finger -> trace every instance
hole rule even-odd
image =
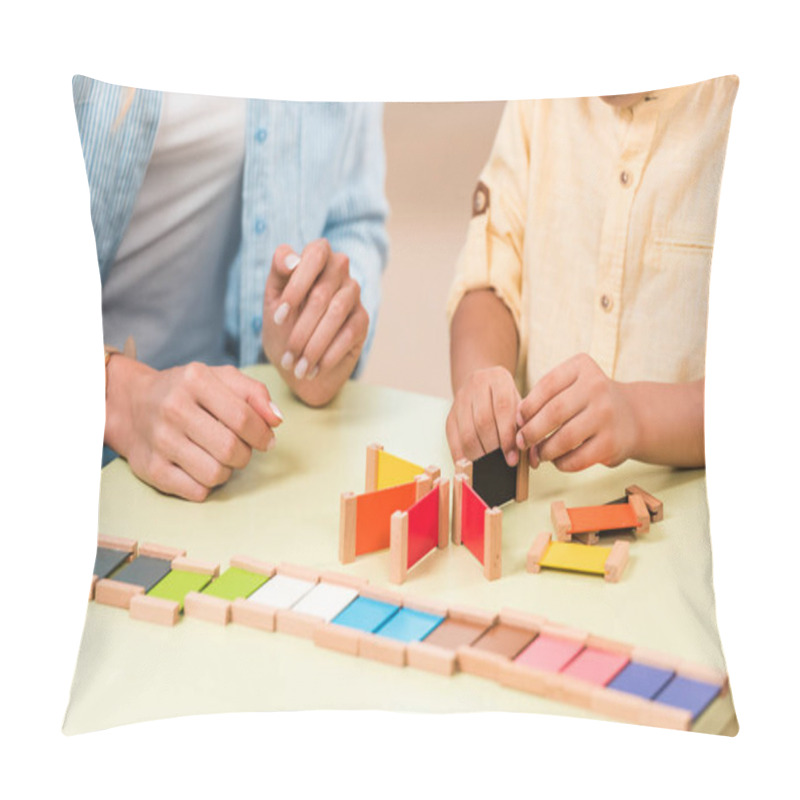
[[[534,386],[529,393],[522,401],[519,406],[517,420],[518,426],[521,427],[533,417],[538,414],[545,405],[554,397],[565,390],[577,380],[579,373],[579,363],[573,358],[564,362],[543,376]]]
[[[471,397],[460,398],[455,408],[458,433],[458,437],[461,444],[461,450],[462,456],[471,460],[475,460],[483,453],[482,446],[475,427],[472,410],[472,404]]]
[[[182,469],[164,458],[156,457],[149,469],[142,474],[142,478],[161,492],[195,502],[202,502],[208,496],[210,489],[200,483],[190,476]]]
[[[282,244],[275,250],[267,278],[265,290],[265,301],[268,297],[272,302],[280,297],[290,278],[292,273],[301,259],[290,245]]]
[[[232,469],[222,464],[214,458],[205,450],[187,437],[181,437],[177,444],[175,456],[171,459],[175,465],[200,484],[210,489],[226,482],[232,476]]]
[[[554,395],[537,413],[521,426],[516,436],[517,446],[521,449],[535,445],[542,441],[585,409],[588,404],[588,399],[583,392],[576,388],[576,384],[572,383],[560,392]],[[539,455],[542,456],[541,448]]]
[[[272,435],[271,429],[265,421],[246,401],[241,398],[207,367],[193,364],[187,367],[187,377],[194,392],[197,402],[207,411],[242,439],[247,445],[260,450],[265,450]]]
[[[277,307],[272,318],[276,325],[282,325],[292,312],[297,312],[305,301],[311,288],[325,269],[331,254],[330,244],[324,239],[319,239],[307,245],[302,254],[300,260],[292,270],[287,282],[277,301]]]
[[[490,384],[490,392],[497,437],[499,444],[503,451],[507,464],[512,467],[516,466],[519,460],[519,452],[516,445],[516,433],[515,412],[519,399],[515,386],[508,384],[496,384]]]
[[[601,461],[601,450],[602,446],[598,436],[593,436],[586,440],[582,445],[558,458],[553,461],[554,466],[561,471],[566,472],[576,472],[587,468]]]
[[[542,461],[554,461],[579,447],[597,432],[597,427],[593,422],[592,415],[585,413],[580,413],[570,420],[542,442],[538,443],[539,456]]]
[[[277,427],[283,422],[284,418],[281,411],[272,399],[268,389],[262,382],[248,376],[233,366],[220,367],[220,379],[241,398],[247,402],[267,423],[272,428]]]
[[[350,358],[354,364],[360,354],[367,336],[369,321],[369,317],[363,306],[358,305],[351,313],[318,363],[316,368],[308,373],[309,378],[314,377],[318,371],[330,371],[337,368],[345,359]]]
[[[302,348],[294,349],[292,342],[309,309],[306,307],[290,338],[289,350],[301,353],[295,368],[295,377],[300,378],[311,373],[331,345],[353,311],[360,303],[360,288],[356,281],[348,280],[327,303],[327,309],[319,320]]]
[[[249,462],[251,455],[251,449],[232,431],[203,409],[196,406],[187,419],[185,432],[188,439],[211,456],[216,462],[233,469],[240,469],[245,467]]]
[[[463,449],[461,445],[456,418],[455,410],[451,409],[446,421],[446,435],[454,464],[460,459],[464,457]]]
[[[497,449],[500,445],[494,413],[490,386],[486,384],[480,388],[473,397],[472,408],[472,414],[474,427],[481,445],[482,452],[477,455],[482,455]],[[468,456],[473,460],[479,456]]]

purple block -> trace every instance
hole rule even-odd
[[[654,667],[635,662],[631,662],[609,683],[608,687],[647,699],[652,699],[664,688],[674,675],[672,671]]]
[[[675,676],[654,699],[661,703],[690,711],[694,721],[719,693],[720,687],[715,685],[679,676]]]

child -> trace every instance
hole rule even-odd
[[[532,466],[547,460],[563,471],[578,471],[598,462],[613,467],[629,458],[672,466],[704,466],[703,399],[709,273],[719,188],[737,78],[729,76],[685,87],[628,95],[509,103],[473,198],[473,214],[448,305],[451,328],[451,372],[454,400],[446,425],[453,458],[476,458],[501,446],[510,466],[517,463],[519,450],[528,449]]]

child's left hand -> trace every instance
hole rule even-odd
[[[562,363],[540,379],[520,404],[517,415],[517,444],[520,449],[530,448],[530,465],[535,468],[540,461],[552,461],[559,470],[570,472],[582,470],[596,463],[615,466],[628,459],[635,448],[638,434],[634,411],[624,385],[608,378],[594,360],[586,354],[579,354]]]

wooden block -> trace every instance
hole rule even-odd
[[[499,680],[500,671],[503,666],[509,662],[508,658],[491,651],[477,649],[473,646],[462,646],[457,649],[457,666],[463,672],[492,680]]]
[[[361,634],[359,630],[336,624],[324,623],[313,630],[313,640],[316,645],[351,655],[358,655],[358,650]]]
[[[438,549],[444,549],[448,547],[450,535],[450,481],[439,481],[438,485],[439,497],[439,528]]]
[[[556,501],[551,504],[551,520],[557,540],[567,542],[571,541],[571,523],[564,501]]]
[[[669,706],[656,701],[652,701],[642,709],[638,724],[669,729],[686,731],[690,729],[692,721],[692,715],[690,711]]]
[[[591,634],[589,634],[585,642],[586,646],[611,652],[616,653],[630,657],[634,649],[632,645],[601,637]]]
[[[95,594],[95,588],[98,578],[96,575],[93,575],[91,585],[89,599],[91,602],[94,598]]]
[[[696,664],[683,660],[679,661],[675,670],[678,675],[687,678],[716,686],[720,688],[721,693],[726,693],[729,688],[728,675],[715,669]]]
[[[406,658],[408,666],[438,674],[449,676],[455,673],[457,666],[457,656],[456,651],[447,649],[421,641],[408,643],[406,647]]]
[[[425,468],[425,473],[430,477],[431,481],[435,484],[437,480],[441,480],[441,469],[434,465],[430,465]]]
[[[109,579],[99,579],[95,585],[95,593],[94,598],[97,603],[128,609],[132,598],[137,595],[144,594],[144,587],[138,585],[125,583]]]
[[[253,603],[265,605],[272,608],[291,608],[317,585],[315,581],[308,580],[279,572],[250,595],[247,600]]]
[[[341,563],[351,563],[355,560],[356,550],[356,530],[357,500],[354,492],[346,492],[341,495],[340,502],[339,558]]]
[[[606,687],[629,663],[629,657],[625,654],[609,651],[587,646],[575,659],[566,666],[561,674],[582,682]]]
[[[546,632],[546,626],[544,631],[514,659],[517,664],[536,670],[544,672],[559,672],[567,666],[584,648],[583,643],[577,640],[553,636]]]
[[[463,458],[455,462],[455,475],[461,474],[467,476],[467,481],[471,484],[473,472],[473,465],[471,460]]]
[[[182,556],[186,556],[186,550],[179,548],[166,546],[154,543],[144,543],[139,545],[139,556],[144,556],[166,560],[170,562],[177,557]]]
[[[485,513],[484,546],[484,575],[489,581],[502,577],[502,511],[497,507],[489,509]]]
[[[130,602],[130,618],[168,626],[173,626],[178,622],[180,607],[178,602],[150,596],[143,594],[132,596]]]
[[[296,603],[292,607],[292,611],[304,615],[309,615],[327,623],[332,620],[352,602],[359,596],[359,590],[350,586],[322,581],[316,585]]]
[[[598,544],[600,540],[600,535],[596,532],[588,532],[590,533],[575,534],[571,535],[571,540],[585,545],[592,546]]]
[[[454,545],[461,545],[462,521],[462,498],[463,494],[462,487],[465,479],[463,475],[458,473],[454,476],[453,491],[453,510],[452,517],[453,521],[452,532],[452,539]]]
[[[540,633],[547,636],[570,641],[585,646],[588,640],[589,636],[588,632],[553,623],[547,622],[541,626]]]
[[[276,568],[274,564],[257,560],[243,556],[234,556],[230,561],[230,566],[236,567],[256,574],[263,575],[269,578],[275,574]]]
[[[276,569],[276,574],[288,576],[313,583],[318,583],[321,574],[316,570],[301,566],[288,563],[280,563]]]
[[[275,631],[277,609],[273,607],[240,598],[231,603],[231,622],[270,632]]]
[[[448,617],[457,620],[477,625],[482,625],[487,628],[494,624],[498,620],[498,615],[493,612],[458,605],[456,606],[450,606],[448,610]]]
[[[359,642],[358,651],[359,656],[396,666],[406,666],[406,643],[377,634],[362,632]]]
[[[425,468],[419,465],[385,452],[381,448],[377,455],[378,469],[377,474],[376,491],[414,482],[417,476],[426,473]]]
[[[497,679],[502,685],[541,696],[548,696],[548,685],[546,681],[546,673],[541,670],[532,668],[522,665],[515,661],[506,661],[499,667]]]
[[[441,617],[448,617],[448,608],[446,604],[441,602],[433,601],[408,595],[405,595],[403,599],[403,607],[410,609]]]
[[[519,451],[519,461],[517,467],[516,502],[522,502],[527,500],[529,492],[529,472],[528,449]]]
[[[455,653],[459,647],[473,644],[487,631],[491,623],[487,624],[480,623],[466,619],[458,619],[450,615],[423,640],[425,644]]]
[[[648,509],[651,522],[656,522],[663,519],[663,503],[637,485],[631,485],[625,489],[626,495],[638,494],[642,497]]]
[[[229,624],[231,617],[231,601],[219,597],[197,592],[189,592],[184,599],[184,616],[191,617],[222,625]]]
[[[429,474],[425,473],[414,478],[415,488],[415,502],[417,502],[431,491],[433,487],[433,480]]]
[[[653,701],[645,700],[637,696],[604,687],[595,687],[589,706],[591,710],[620,721],[638,724],[647,716],[648,706]]]
[[[554,674],[546,674],[544,679],[546,688],[546,695],[554,700],[590,710],[595,687],[591,684],[563,673]]]
[[[379,453],[383,450],[383,446],[376,443],[368,445],[366,453],[366,470],[365,491],[368,492],[376,491],[378,487],[378,467]]]
[[[314,631],[324,623],[323,618],[304,613],[298,612],[292,609],[277,609],[275,617],[275,627],[278,632],[309,639],[313,639]]]
[[[530,573],[538,573],[541,568],[541,561],[550,546],[551,540],[551,534],[548,532],[543,532],[537,536],[527,554],[526,559],[526,571]]]
[[[358,590],[368,585],[368,579],[359,576],[346,574],[333,571],[324,570],[319,573],[320,582],[330,583],[335,585],[349,587]]]
[[[549,624],[548,620],[542,616],[507,608],[502,608],[499,614],[499,622],[507,626],[522,629],[537,634],[542,630],[544,626]]]
[[[403,605],[403,595],[396,591],[382,588],[374,585],[368,585],[360,592],[360,596],[399,607]]]
[[[605,564],[611,554],[611,548],[596,546],[592,547],[575,541],[553,541],[549,546],[539,561],[540,567],[605,576]]]
[[[219,577],[220,565],[194,559],[183,556],[179,556],[172,560],[172,569],[197,573],[207,575],[214,577]]]
[[[634,647],[631,652],[631,660],[641,664],[672,672],[676,672],[680,661],[678,658],[656,651],[640,647]]]
[[[612,546],[610,554],[605,563],[605,580],[611,582],[618,582],[628,562],[629,556],[629,542],[622,540],[617,540]]]
[[[126,552],[131,552],[135,557],[138,553],[138,545],[136,540],[118,537],[112,537],[101,534],[98,537],[98,546],[116,550],[120,550]]]
[[[396,511],[392,514],[391,521],[390,544],[390,581],[395,584],[401,584],[406,580],[408,569],[408,511]]]
[[[634,510],[638,521],[636,532],[637,536],[643,535],[649,531],[650,525],[650,514],[644,500],[640,494],[632,494],[628,496],[629,503]]]

